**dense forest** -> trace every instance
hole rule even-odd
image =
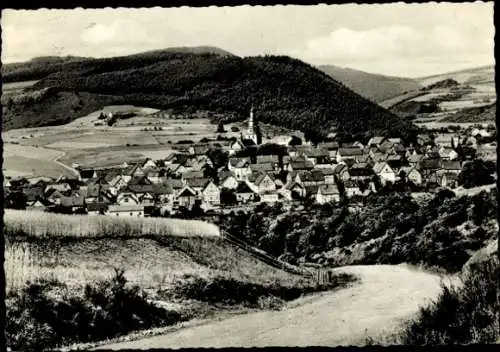
[[[55,91],[54,95],[83,93],[91,95],[107,96],[106,101],[173,110],[179,113],[192,113],[198,111],[209,111],[225,114],[228,120],[244,119],[253,103],[259,121],[306,132],[310,135],[322,137],[333,127],[340,132],[390,135],[412,139],[417,129],[409,122],[400,118],[375,104],[363,98],[319,70],[301,61],[283,56],[250,57],[246,58],[210,53],[197,54],[161,51],[154,54],[148,53],[129,56],[101,59],[76,59],[61,63],[56,62],[57,70],[45,76],[29,89],[40,90],[49,87]],[[44,119],[58,115],[50,111],[50,106],[39,108],[43,103],[20,105],[8,100],[4,114],[4,127],[10,128],[43,125]],[[29,75],[18,67],[17,71],[6,69],[4,78],[8,80],[35,79],[35,74]],[[84,99],[79,111],[68,110],[62,118],[72,120],[83,115],[80,111],[87,111]],[[25,124],[23,112],[32,117]],[[93,108],[98,106],[88,99]],[[41,111],[33,113],[37,109]]]

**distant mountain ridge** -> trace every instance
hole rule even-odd
[[[48,73],[27,91],[44,92],[27,101],[16,102],[12,99],[4,103],[4,128],[14,128],[63,124],[97,110],[106,105],[128,104],[163,109],[171,109],[177,113],[189,115],[198,111],[206,111],[226,115],[226,120],[240,120],[247,117],[252,103],[259,121],[287,128],[301,130],[313,137],[325,135],[331,128],[350,134],[370,135],[377,134],[400,136],[414,135],[416,127],[408,121],[404,120],[357,94],[321,71],[302,61],[283,56],[238,57],[204,52],[200,54],[162,50],[121,57],[83,60],[57,64],[55,72]],[[16,76],[10,71],[10,78]],[[17,77],[25,77],[20,72]]]
[[[389,76],[369,73],[358,70],[330,65],[323,65],[318,67],[322,71],[329,75],[334,79],[344,84],[355,92],[366,98],[376,102],[383,101],[400,95],[406,92],[419,89],[423,86],[413,79],[393,76]]]

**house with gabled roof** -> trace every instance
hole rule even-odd
[[[313,165],[329,163],[330,161],[330,156],[328,150],[321,148],[310,148],[306,150],[305,150],[303,154],[305,156],[306,160],[310,161]]]
[[[438,152],[441,159],[446,160],[450,160],[452,161],[457,159],[459,155],[458,154],[453,148],[449,147],[441,147]]]
[[[362,196],[363,194],[357,182],[356,182],[352,180],[348,180],[344,182],[344,190],[346,197],[350,198],[356,196]]]
[[[386,163],[397,173],[402,166],[406,166],[406,162],[404,158],[400,155],[398,154],[391,154],[390,156],[389,154],[386,160]]]
[[[272,163],[259,163],[257,164],[250,164],[249,166],[251,173],[262,173],[260,172],[269,173],[277,170],[278,169],[274,167]]]
[[[453,173],[457,175],[461,172],[462,169],[460,161],[456,160],[450,161],[452,160],[442,160],[441,163],[441,169],[447,172],[448,173]]]
[[[238,139],[231,144],[229,148],[229,155],[232,155],[239,151],[240,151],[246,148],[244,144]]]
[[[320,204],[324,204],[330,202],[339,202],[340,200],[340,193],[338,187],[334,184],[331,184],[327,185],[322,185],[318,187],[318,190],[316,194],[316,202]]]
[[[240,181],[235,191],[236,198],[239,203],[246,203],[254,200],[256,194],[254,190],[249,185],[246,181]]]
[[[193,144],[195,145],[191,145],[188,150],[190,154],[200,156],[198,155],[203,155],[207,153],[209,151],[210,147],[210,145],[208,144]]]
[[[374,173],[378,176],[382,184],[383,185],[384,185],[388,182],[395,183],[396,181],[396,173],[390,166],[387,162],[377,162],[373,167],[373,169]]]
[[[372,178],[374,174],[373,170],[371,165],[367,163],[354,163],[353,165],[348,168],[348,171],[350,176],[349,178],[353,180],[367,180]]]
[[[423,182],[423,178],[421,174],[416,168],[412,166],[407,166],[409,167],[402,167],[399,172],[399,177],[406,182],[411,182],[415,185],[421,185]]]
[[[220,188],[232,189],[236,189],[238,185],[238,181],[234,175],[229,171],[223,171],[218,173],[220,174],[218,175]]]
[[[308,160],[304,157],[302,156],[298,156],[300,157],[295,157],[290,159],[287,166],[287,171],[290,172],[304,170],[309,171],[307,170],[312,170],[314,167],[313,163]]]
[[[178,193],[174,195],[174,206],[183,207],[189,209],[190,209],[195,205],[197,198],[197,192],[192,188],[188,185],[185,185]]]
[[[252,177],[249,177],[248,184],[256,193],[261,194],[268,192],[275,192],[277,187],[274,178],[270,173],[262,172],[255,175],[252,174]]]
[[[279,164],[279,155],[258,155],[257,154],[256,159],[257,164],[272,164],[274,168],[278,168],[277,167]]]
[[[201,192],[206,185],[210,182],[210,179],[202,177],[200,178],[191,178],[186,180],[186,184],[192,188],[196,193],[197,195],[201,194]]]
[[[336,180],[344,182],[345,181],[351,178],[349,173],[348,166],[345,164],[336,164],[333,170]]]
[[[279,193],[286,199],[291,201],[292,200],[296,200],[303,199],[306,195],[306,187],[301,184],[294,181],[290,183],[289,183],[279,190]]]
[[[351,148],[339,148],[338,152],[337,153],[337,163],[347,163],[347,160],[353,160],[355,163],[359,157],[364,154],[364,150],[360,148],[353,147]]]
[[[73,213],[84,213],[85,211],[85,200],[84,202],[85,197],[84,193],[79,190],[73,190],[69,196],[64,196],[60,198],[60,202],[59,204],[61,207],[66,209]]]
[[[173,164],[166,165],[165,170],[168,176],[169,175],[175,176],[179,176],[181,175],[187,171],[187,168],[184,166],[180,164],[176,163],[171,163]]]
[[[228,163],[228,170],[230,170],[236,178],[237,180],[241,180],[246,179],[251,172],[250,166],[250,162],[249,158],[238,158],[230,157]]]
[[[336,184],[335,177],[334,167],[330,168],[326,168],[316,169],[323,173],[324,183],[327,184]]]
[[[414,154],[407,157],[407,160],[410,166],[412,166],[416,167],[420,161],[421,161],[425,158],[424,155],[420,154]]]
[[[205,177],[205,175],[203,171],[187,171],[182,174],[181,179],[185,182],[189,182],[189,180],[194,179],[200,179]]]
[[[35,211],[39,211],[43,212],[49,210],[52,206],[52,204],[44,198],[42,196],[41,198],[37,198],[33,200],[29,201],[26,202],[26,208],[29,210]]]
[[[458,176],[456,173],[450,172],[444,172],[440,177],[440,183],[442,187],[452,188],[456,188],[458,185]]]
[[[205,185],[201,191],[201,196],[203,201],[213,206],[219,206],[221,202],[220,197],[220,189],[213,181],[209,180],[209,182],[205,184]]]

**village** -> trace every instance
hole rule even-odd
[[[236,208],[243,208],[260,203],[292,202],[337,203],[342,200],[356,202],[384,187],[403,186],[414,192],[432,192],[443,187],[452,189],[458,187],[458,177],[465,164],[476,158],[479,150],[496,149],[495,132],[490,126],[480,126],[448,134],[421,133],[418,137],[417,144],[408,146],[399,138],[372,137],[366,145],[358,141],[346,143],[338,139],[334,132],[329,135],[328,141],[319,143],[315,146],[294,135],[276,137],[264,144],[251,110],[247,129],[238,138],[199,142],[185,141],[177,143],[173,152],[161,160],[146,159],[136,163],[125,163],[112,167],[89,167],[73,165],[80,175],[74,178],[62,176],[57,179],[42,177],[31,179],[21,178],[4,180],[5,200],[6,207],[77,214],[144,217],[151,216],[169,216],[196,210],[200,213],[226,211]]]

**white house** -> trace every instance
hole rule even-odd
[[[384,185],[388,182],[394,183],[396,180],[396,174],[393,169],[389,166],[387,162],[377,162],[373,167],[373,171],[374,171],[376,175],[378,175],[380,179],[382,184]]]
[[[340,200],[340,193],[336,185],[330,184],[328,185],[322,185],[318,187],[318,191],[316,195],[316,201],[320,204],[322,204],[330,202],[339,202]]]

